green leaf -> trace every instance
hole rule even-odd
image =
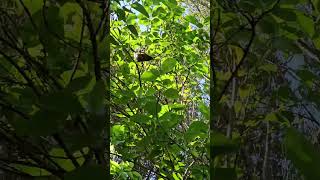
[[[216,156],[220,154],[224,154],[234,152],[237,150],[238,150],[239,145],[238,144],[235,140],[229,139],[225,136],[223,134],[216,132],[212,132],[211,135],[212,141],[213,143],[210,148],[213,148],[214,154],[213,156]]]
[[[244,104],[240,101],[235,101],[234,108],[235,113],[239,113],[240,112],[243,105]]]
[[[64,4],[69,2],[74,0],[57,0],[57,1],[60,5],[64,5]]]
[[[295,11],[294,9],[282,8],[277,8],[276,10],[272,11],[273,14],[279,17],[284,20],[289,21],[296,21],[297,17],[296,13],[293,11]]]
[[[112,125],[111,134],[112,144],[115,144],[116,145],[121,143],[124,142],[124,139],[126,135],[127,131],[126,132],[126,127],[123,125],[114,125],[113,127]]]
[[[46,176],[51,175],[51,173],[47,171],[44,169],[43,169],[36,167],[29,166],[25,165],[17,164],[12,163],[12,164],[9,165],[20,171],[21,172],[23,172],[32,176]]]
[[[199,110],[204,117],[208,119],[209,119],[209,107],[206,103],[202,102],[200,102],[198,106]]]
[[[273,64],[264,64],[266,65],[259,66],[259,70],[260,69],[267,72],[277,72],[278,68],[277,69],[277,65]]]
[[[185,17],[186,20],[194,25],[195,25],[200,28],[204,26],[200,23],[199,24],[199,20],[197,20],[197,18],[195,16],[189,15]]]
[[[132,25],[136,24],[137,16],[136,14],[128,14],[126,18],[126,24],[128,25]]]
[[[173,176],[174,180],[182,180],[183,179],[181,175],[182,174],[177,173],[173,173]]]
[[[158,7],[154,10],[152,15],[153,17],[157,17],[157,16],[161,18],[161,19],[166,16],[167,12],[164,8],[160,6],[161,7]]]
[[[315,38],[314,37],[313,41],[315,45],[316,48],[319,49],[320,49],[320,36],[319,36]],[[320,0],[319,0],[319,1],[320,1]]]
[[[175,8],[173,7],[177,6],[177,1],[175,0],[164,0],[163,3],[170,8]]]
[[[140,4],[137,2],[134,3],[130,6],[144,15],[148,18],[149,18],[149,15],[145,8]]]
[[[171,88],[169,89],[167,89],[164,93],[165,96],[170,99],[178,99],[179,97],[179,91],[175,90],[177,89]]]
[[[285,142],[284,142],[287,152],[287,157],[291,160],[295,167],[297,167],[302,174],[304,175],[307,180],[316,180],[320,179],[320,172],[317,167],[320,167],[320,158],[319,149],[315,148],[307,139],[305,139],[303,135],[296,130],[292,128],[289,128],[286,133]]]
[[[42,52],[41,52],[43,48],[44,47],[40,44],[39,44],[36,46],[28,48],[28,51],[32,57],[37,57],[42,55]]]
[[[92,79],[93,78],[89,75],[85,76],[84,76],[73,79],[67,86],[67,88],[66,86],[67,91],[73,92],[77,92],[85,89],[88,85]]]
[[[250,94],[250,88],[248,87],[242,87],[240,88],[239,89],[239,96],[242,100],[243,99],[249,96]]]
[[[40,110],[35,113],[31,118],[31,120],[19,119],[11,120],[11,124],[17,133],[17,134],[21,135],[40,136],[44,136],[51,135],[61,130],[64,124],[67,117],[67,115],[63,113],[51,112],[53,111]]]
[[[271,7],[275,4],[276,0],[260,0],[258,1],[262,3],[264,9],[268,9],[273,8]],[[296,0],[292,0],[294,1]]]
[[[59,16],[63,18],[64,22],[64,37],[67,39],[71,39],[75,41],[79,41],[81,37],[82,21],[83,23],[82,16],[82,10],[79,4],[75,2],[68,2],[64,4],[63,5],[60,9]]]
[[[21,29],[19,29],[21,34],[21,37],[24,43],[27,48],[32,48],[40,44],[38,33],[38,32],[34,30],[34,27],[29,19],[25,21],[24,21]],[[32,19],[36,22],[38,22],[41,17],[41,11],[37,11],[37,13],[32,16]]]
[[[49,153],[50,156],[57,157],[55,158],[51,158],[61,167],[67,171],[71,171],[75,169],[75,167],[70,159],[68,159],[66,155],[64,150],[61,148],[52,148]]]
[[[261,20],[258,24],[258,28],[260,28],[260,32],[261,31],[268,34],[274,34],[278,32],[279,26],[275,19],[271,16],[267,16]]]
[[[170,103],[169,108],[176,110],[184,110],[186,107],[186,105],[182,104],[171,104]]]
[[[40,99],[40,102],[39,102],[42,107],[47,110],[52,111],[64,113],[78,113],[82,111],[82,107],[76,96],[70,93],[62,91],[58,91],[60,92],[57,92],[42,96]]]
[[[151,118],[149,116],[141,114],[136,114],[132,116],[131,115],[130,120],[138,123],[140,123],[145,124],[149,122],[150,122]]]
[[[172,112],[167,112],[163,114],[159,119],[159,121],[164,128],[165,129],[169,129],[175,127],[183,118],[183,116],[177,114]]]
[[[51,32],[53,32],[57,35],[62,38],[64,37],[64,19],[59,15],[60,13],[60,8],[52,6],[49,6],[46,10],[46,18],[47,28],[49,28]],[[47,32],[47,31],[45,31],[44,34],[45,37]],[[44,24],[43,24],[44,26],[46,25]]]
[[[137,172],[136,171],[132,171],[132,176],[129,176],[133,179],[142,180],[143,179],[141,175]]]
[[[309,37],[312,37],[314,35],[315,31],[315,24],[312,19],[308,17],[301,13],[299,13],[297,19],[300,26],[303,31],[309,35]]]
[[[89,93],[88,98],[88,105],[87,107],[89,112],[90,112],[97,115],[103,115],[105,112],[105,102],[104,104],[105,97],[105,93],[106,93],[105,89],[105,85],[103,81],[101,80],[96,82],[91,92]]]
[[[167,58],[169,59],[165,59],[162,64],[161,66],[161,70],[165,73],[172,71],[175,67],[177,63],[177,62],[176,60],[172,58]]]
[[[90,179],[99,180],[104,180],[108,179],[108,175],[107,172],[108,170],[103,167],[99,165],[92,165],[88,166],[83,166],[71,172],[67,173],[64,177],[65,180],[86,180]]]
[[[159,103],[155,100],[151,100],[147,102],[146,103],[144,106],[144,108],[149,114],[154,116],[155,115],[161,111],[161,107]]]
[[[22,89],[19,88],[12,91],[15,91],[20,94],[19,99],[19,107],[20,107],[27,111],[28,110],[30,110],[31,113],[34,109],[32,106],[37,103],[38,98],[37,97],[34,93],[34,92],[30,87],[26,87]]]
[[[31,15],[32,15],[38,11],[42,9],[43,3],[43,1],[41,0],[23,0],[24,5],[26,6]]]
[[[68,148],[71,152],[75,152],[76,151],[84,148],[89,147],[96,144],[99,140],[95,135],[95,131],[94,133],[86,134],[82,133],[78,131],[70,131],[66,132],[66,135],[62,134],[62,138],[68,147]],[[91,120],[90,121],[91,123]]]
[[[268,121],[278,121],[278,120],[277,116],[275,112],[270,112],[272,113],[268,113],[265,117],[265,120]]]
[[[288,51],[292,51],[297,53],[301,52],[299,48],[295,45],[293,41],[287,38],[283,37],[279,37],[275,39],[274,39],[272,43],[273,43],[274,48],[275,48],[288,52]]]
[[[292,94],[291,90],[289,86],[283,86],[279,87],[279,88],[277,92],[278,93],[278,97],[286,99],[292,98],[293,97]]]
[[[186,20],[191,23],[195,25],[199,22],[198,21],[195,16],[189,15],[185,17]]]
[[[79,4],[74,2],[66,2],[60,9],[59,16],[61,16],[65,21],[66,23],[70,15],[71,17],[74,16],[75,14],[77,15],[81,15],[82,11],[82,10]]]
[[[153,73],[151,71],[147,71],[145,72],[141,75],[141,79],[147,81],[152,81],[156,80],[157,76]]]
[[[239,7],[244,10],[250,12],[254,13],[253,12],[257,9],[258,6],[259,8],[259,4],[261,6],[259,3],[255,2],[255,3],[248,0],[241,0],[239,3]]]
[[[159,5],[160,4],[162,0],[151,0],[154,5]]]
[[[126,20],[125,11],[121,9],[117,9],[116,11],[117,17],[118,15],[119,20],[121,20],[125,21]]]
[[[317,77],[313,72],[312,72],[308,70],[304,69],[300,70],[297,72],[297,74],[301,79],[303,82],[312,81],[313,81],[318,78]]]
[[[127,26],[128,28],[131,32],[133,34],[137,37],[138,37],[138,32],[134,25],[129,25]]]
[[[300,1],[302,0],[283,0],[279,3],[284,4],[291,5],[295,5],[302,2]]]
[[[190,142],[195,140],[195,138],[199,137],[201,139],[206,138],[208,133],[208,125],[201,121],[194,121],[189,127],[186,133],[185,132],[185,137],[187,142]]]
[[[118,46],[119,44],[115,39],[113,36],[109,36],[110,38],[111,45],[112,44]]]

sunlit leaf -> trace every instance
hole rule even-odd
[[[161,70],[164,72],[168,72],[172,71],[177,63],[177,62],[176,60],[172,58],[167,58],[169,59],[165,59],[162,63]]]
[[[170,88],[171,89],[167,89],[164,93],[164,95],[168,98],[172,99],[176,99],[179,98],[179,93],[176,89]]]
[[[147,81],[154,81],[157,77],[155,74],[150,71],[148,71],[144,72],[141,76],[141,79]]]
[[[143,6],[137,2],[135,3],[134,3],[130,6],[141,13],[147,17],[149,17],[149,15],[145,8],[143,7],[145,6]]]

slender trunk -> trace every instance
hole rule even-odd
[[[268,180],[268,162],[269,146],[269,121],[267,121],[266,124],[266,131],[265,146],[264,158],[262,170],[262,180]]]
[[[106,99],[108,103],[107,104],[106,109],[107,107],[106,114],[106,135],[105,133],[106,141],[106,148],[105,152],[106,156],[106,169],[108,169],[107,174],[109,178],[107,179],[111,179],[110,168],[110,144],[111,146],[110,137],[111,115],[110,106],[111,102],[110,87],[110,83],[111,71],[110,66],[111,68],[110,61],[110,41],[108,41],[107,45],[106,43],[107,53],[108,51],[106,59],[107,68],[109,72],[106,78],[106,86],[107,84],[106,91]],[[111,4],[110,0],[106,0],[106,13],[105,32],[105,37],[108,39],[110,39],[110,4]]]
[[[232,83],[232,90],[231,94],[230,111],[234,110],[231,108],[234,107],[235,102],[236,90],[236,78],[233,78]],[[233,119],[236,118],[231,115],[229,115],[228,118],[227,130],[226,135],[227,138],[232,139],[232,133]],[[226,159],[225,166],[228,168],[230,165],[230,158],[227,154]],[[236,65],[236,59],[233,59],[233,64],[232,71],[235,71]],[[234,113],[230,113],[228,114],[232,114]]]

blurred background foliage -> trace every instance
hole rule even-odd
[[[320,39],[319,34],[320,0],[232,0],[184,0],[115,0],[110,3],[110,14],[108,1],[70,0],[7,0],[0,3],[0,107],[1,137],[0,166],[2,179],[90,179],[209,179],[209,160],[214,156],[212,179],[319,179],[319,110],[319,79]],[[144,53],[151,57],[150,61],[138,62],[137,57]],[[210,71],[210,47],[213,54],[214,73]],[[214,93],[213,104],[209,105],[210,91]],[[210,17],[212,21],[212,40],[210,45]],[[213,122],[214,130],[209,134],[209,122]]]

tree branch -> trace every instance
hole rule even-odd
[[[30,86],[34,92],[37,96],[40,96],[41,93],[39,91],[36,87],[31,79],[31,78],[28,77],[26,73],[22,70],[14,60],[2,51],[0,49],[0,54],[11,64],[15,67],[22,76],[26,81],[29,87]]]
[[[97,42],[96,35],[91,17],[88,9],[82,0],[76,0],[82,9],[86,19],[88,30],[89,30],[90,38],[92,46],[92,51],[93,59],[94,69],[96,80],[97,81],[101,80],[102,76],[101,75],[101,66],[98,54],[98,47]]]

